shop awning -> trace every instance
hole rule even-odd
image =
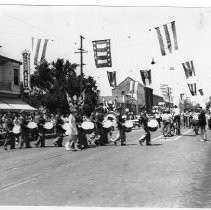
[[[0,99],[0,109],[3,110],[12,110],[12,107],[11,106]]]
[[[25,102],[19,98],[15,97],[16,98],[10,97],[0,97],[0,103],[3,102],[1,103],[5,103],[1,105],[3,106],[0,105],[0,109],[2,110],[3,109],[7,109],[15,111],[34,111],[38,110],[29,105]]]

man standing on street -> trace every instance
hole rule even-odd
[[[151,137],[149,129],[147,124],[148,120],[148,118],[146,113],[146,109],[144,106],[141,110],[139,122],[144,130],[145,131],[145,135],[146,135],[144,139],[140,139],[139,142],[142,146],[142,144],[146,139],[146,145],[149,146],[151,145]]]
[[[179,108],[175,105],[172,112],[173,114],[173,120],[175,123],[176,121],[178,126],[178,130],[177,134],[180,135],[180,126],[181,122],[180,124],[181,119],[180,116],[180,112]]]

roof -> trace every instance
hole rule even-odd
[[[5,57],[1,55],[0,56],[0,63],[4,62],[2,63],[7,62],[14,62],[19,64],[22,65],[22,62],[18,61],[17,60],[6,57]]]
[[[123,81],[116,86],[117,87],[121,86],[124,82],[128,79],[132,81],[137,82],[142,86],[144,87],[144,86],[141,82],[137,81],[136,81],[130,77],[126,77]]]

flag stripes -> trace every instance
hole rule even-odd
[[[188,84],[188,86],[192,96],[198,95],[197,94],[196,87],[196,83],[191,83],[193,84]]]
[[[189,62],[182,63],[183,68],[185,73],[186,78],[188,79],[190,77],[195,76],[195,69],[193,63],[193,61],[187,61]]]
[[[50,40],[46,39],[35,39],[33,36],[32,39],[32,56],[34,59],[34,65],[37,65],[41,63],[45,60],[45,58],[48,42]]]
[[[108,67],[112,67],[111,55],[110,44],[110,39],[106,39],[108,40],[102,40],[92,41],[93,45],[94,55],[95,60],[95,64],[97,68]]]
[[[175,21],[170,22],[172,23],[164,24],[163,26],[155,28],[157,33],[158,40],[160,45],[160,48],[162,56],[165,56],[167,54],[166,49],[168,49],[169,53],[172,53],[172,50],[178,50],[178,46],[176,30]],[[173,44],[172,42],[173,39]]]

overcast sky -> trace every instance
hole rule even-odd
[[[0,5],[0,17],[1,21],[0,34],[0,54],[18,60],[22,60],[21,52],[25,49],[32,50],[31,37],[54,40],[49,42],[46,54],[46,59],[50,62],[58,58],[68,59],[72,63],[80,63],[79,54],[74,54],[80,46],[80,35],[85,36],[84,45],[84,49],[88,51],[84,56],[84,71],[85,75],[92,75],[96,80],[102,95],[111,95],[111,89],[108,82],[106,71],[117,71],[117,85],[128,76],[134,79],[141,82],[140,69],[152,69],[152,87],[157,95],[161,93],[159,88],[161,83],[167,83],[173,88],[174,100],[176,104],[180,93],[184,93],[190,96],[186,78],[181,63],[188,61],[193,60],[197,77],[192,80],[197,82],[198,87],[203,89],[205,96],[190,97],[193,100],[201,103],[211,95],[211,34],[211,8],[151,7],[135,7],[69,6],[52,7],[10,6]],[[179,50],[167,56],[161,56],[159,44],[156,32],[154,28],[175,20],[177,33]],[[112,68],[95,68],[92,40],[110,39],[111,43]],[[154,56],[156,64],[151,66],[151,60]],[[175,71],[170,71],[169,67],[174,67]]]

